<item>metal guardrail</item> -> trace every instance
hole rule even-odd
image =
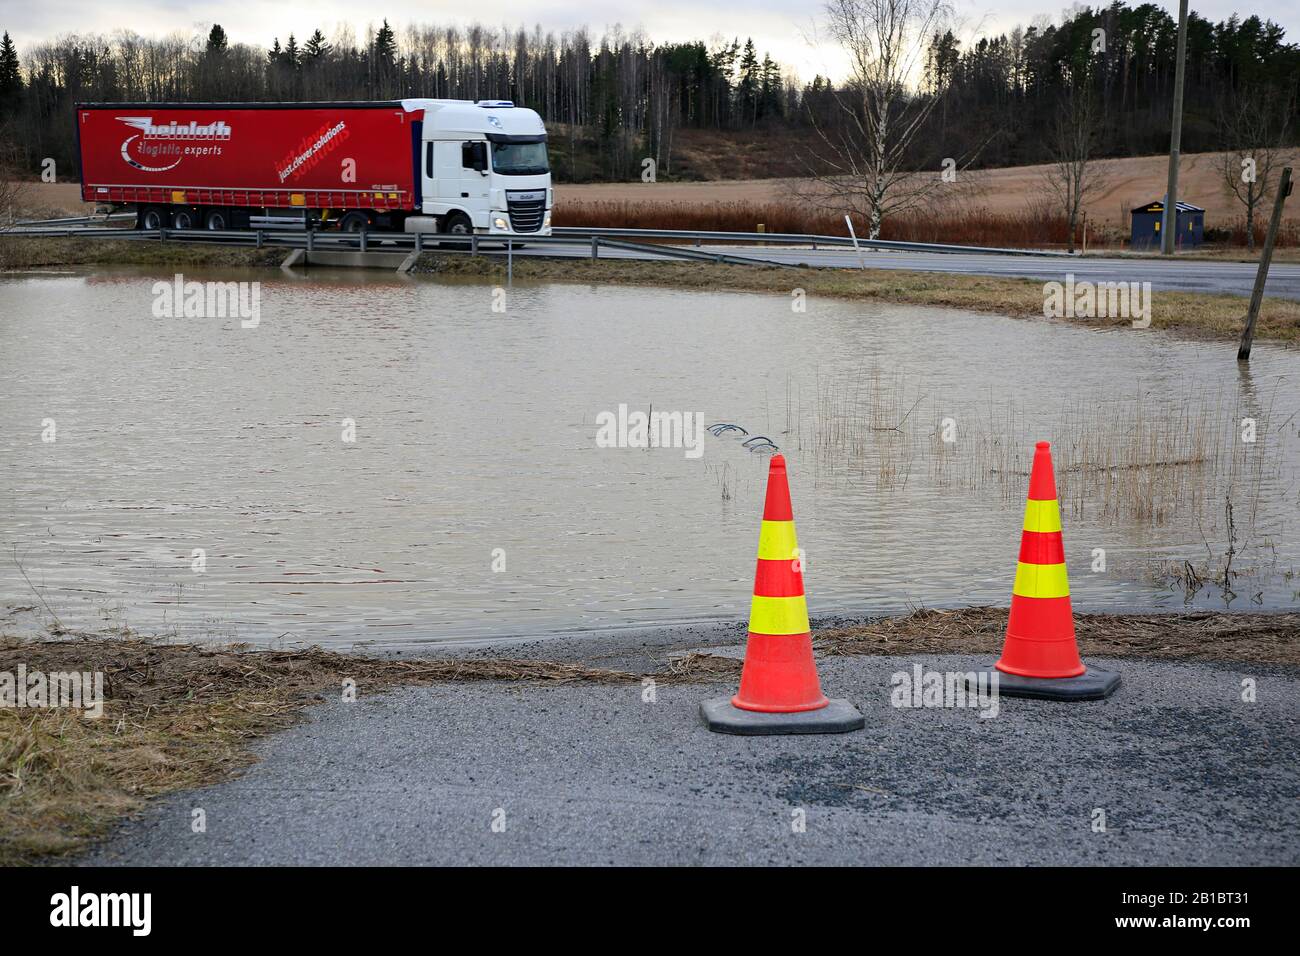
[[[938,252],[944,254],[1006,255],[1074,259],[1076,254],[1043,250],[1019,250],[981,246],[955,246],[929,242],[894,242],[881,239],[860,239],[855,248],[853,239],[836,235],[809,235],[794,233],[736,233],[675,229],[580,228],[566,225],[551,230],[551,235],[531,235],[519,238],[472,235],[463,241],[455,241],[440,233],[338,233],[275,229],[220,230],[208,229],[116,229],[90,225],[91,217],[80,219],[34,221],[1,231],[0,235],[38,235],[61,238],[146,239],[161,241],[214,242],[234,246],[301,248],[308,251],[423,251],[427,248],[478,255],[504,254],[522,246],[590,246],[590,259],[598,259],[602,246],[663,259],[684,259],[743,265],[795,265],[792,261],[765,258],[761,255],[706,251],[705,242],[783,246],[822,246],[905,252]],[[694,243],[694,248],[664,245],[662,241]]]
[[[23,220],[15,222],[14,226],[69,225],[83,224],[87,225],[108,222],[119,222],[132,221],[136,219],[136,214],[128,212],[103,215],[59,218],[39,220]]]
[[[859,239],[831,235],[683,230],[659,230],[592,227],[554,227],[553,234],[580,237],[667,239],[698,242],[761,243],[779,245],[811,245],[814,249],[819,245],[882,250],[958,254],[1019,255],[1023,256],[1076,258],[1077,254],[1059,251],[970,246],[951,244]]]
[[[343,233],[289,230],[177,230],[173,229],[135,230],[81,227],[69,224],[25,227],[0,233],[0,236],[28,236],[52,238],[80,238],[139,241],[185,241],[260,248],[272,247],[310,251],[405,252],[433,251],[472,254],[505,255],[526,246],[582,247],[590,250],[590,258],[598,260],[600,248],[627,250],[665,259],[680,259],[742,265],[790,265],[783,262],[759,257],[634,242],[598,236],[530,236],[522,238],[471,235],[463,239],[454,239],[444,234],[380,232]]]
[[[635,243],[639,240],[671,240],[694,244],[698,250],[704,242],[810,246],[815,250],[820,246],[921,253],[1004,255],[1056,258],[1077,258],[1078,254],[1058,251],[861,239],[841,236],[783,233],[637,229],[610,227],[555,227],[550,237],[525,237],[516,241],[531,244],[560,244],[561,240],[576,241],[601,240],[613,248],[619,248],[618,242]],[[54,227],[105,221],[103,217],[78,218],[35,221],[15,224],[27,231],[45,226]],[[790,264],[760,257],[702,253],[710,261],[761,262],[773,264]],[[412,236],[437,234],[379,233],[367,233],[375,240],[389,242],[405,237],[409,243]],[[183,233],[200,232],[210,237],[225,237],[230,231],[191,230]],[[314,233],[317,241],[341,235],[330,233]],[[279,234],[278,230],[250,230],[240,235],[256,232]],[[491,242],[506,242],[493,237],[474,237]],[[115,214],[108,219],[129,218],[132,214]],[[663,249],[667,247],[656,244],[649,249]],[[176,230],[161,230],[167,233],[183,234]],[[680,257],[665,251],[665,257]],[[641,246],[635,251],[648,251]],[[156,236],[157,230],[147,233]]]

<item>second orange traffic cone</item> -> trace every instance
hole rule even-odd
[[[1078,654],[1064,553],[1061,520],[1049,442],[1037,442],[1032,466],[1020,550],[1003,653],[994,666],[997,672],[999,694],[1057,700],[1086,700],[1107,698],[1120,684],[1120,674],[1086,667]]]
[[[763,518],[760,531],[757,563],[745,660],[738,693],[732,697],[709,700],[701,703],[701,714],[711,731],[749,735],[835,733],[863,728],[865,718],[846,700],[828,700],[821,690],[814,659],[802,575],[802,564],[798,550],[784,456],[779,454],[771,458]]]

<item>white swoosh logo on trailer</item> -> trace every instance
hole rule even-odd
[[[121,154],[124,161],[133,167],[143,171],[156,172],[167,171],[176,167],[181,162],[180,157],[172,165],[156,167],[145,165],[130,157],[128,153],[128,146],[134,139],[139,138],[139,134],[135,134],[124,141],[121,148]]]

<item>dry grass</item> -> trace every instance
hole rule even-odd
[[[69,238],[34,238],[6,237],[0,234],[0,270],[10,270],[98,264],[151,266],[156,265],[178,266],[249,267],[279,266],[288,253],[282,249],[236,248],[210,244],[146,242],[135,240],[81,240]]]
[[[615,224],[624,228],[752,232],[792,233],[848,237],[843,211],[787,199],[778,201],[722,200],[687,202],[662,202],[649,199],[594,199],[558,201],[554,213],[556,226],[608,227]],[[1067,217],[1040,202],[1023,202],[1014,208],[991,210],[978,196],[931,209],[919,209],[885,221],[880,238],[891,241],[949,243],[961,245],[1032,249],[1062,249],[1068,246],[1069,228]],[[1222,223],[1207,236],[1211,243],[1179,254],[1179,258],[1199,258],[1257,262],[1265,231],[1262,225],[1256,227],[1256,251],[1247,250],[1244,219]],[[1075,248],[1084,248],[1109,255],[1122,254],[1139,258],[1158,257],[1160,252],[1128,249],[1129,229],[1093,220],[1086,233],[1082,222],[1075,227]],[[1276,238],[1276,261],[1300,261],[1300,222],[1285,219]],[[864,217],[854,216],[854,227],[860,238],[868,234]]]
[[[555,221],[556,226],[608,226],[616,223],[623,228],[753,232],[762,224],[766,232],[848,236],[842,212],[823,209],[801,202],[767,202],[721,201],[694,204],[650,202],[635,200],[599,200],[556,204]],[[942,242],[966,245],[1023,248],[1051,248],[1065,245],[1068,238],[1068,220],[1062,215],[1035,208],[995,214],[984,207],[920,211],[886,221],[880,238],[893,241]],[[859,236],[867,235],[867,222],[859,215],[853,225]],[[1081,228],[1076,235],[1076,242],[1082,242]]]
[[[1136,657],[1163,660],[1198,660],[1300,666],[1300,613],[1228,614],[1208,611],[1191,613],[1131,614],[1075,614],[1076,634],[1083,657]],[[815,651],[829,655],[899,655],[929,653],[997,654],[1001,649],[1008,620],[1007,608],[975,607],[952,610],[919,610],[903,617],[887,618],[859,626],[824,630],[815,635]]]
[[[97,671],[105,674],[105,717],[95,721],[67,711],[0,709],[0,864],[26,863],[77,851],[151,796],[213,783],[251,764],[250,742],[298,720],[303,707],[340,693],[343,680],[354,679],[359,695],[378,693],[398,686],[460,681],[637,684],[646,676],[674,683],[730,683],[739,678],[739,660],[693,652],[648,675],[555,662],[493,658],[396,661],[350,656],[320,650],[256,651],[243,646],[203,646],[161,643],[128,635],[113,637],[84,636],[73,640],[0,643],[0,672],[14,673],[20,663],[30,671]],[[1076,615],[1084,655],[1219,660],[1300,665],[1300,614]],[[814,638],[819,653],[834,655],[901,655],[921,653],[996,653],[1008,618],[1005,609],[972,608],[953,611],[924,610],[855,627],[819,631]]]
[[[568,682],[639,680],[635,675],[569,664],[503,659],[400,661],[347,656],[315,649],[300,651],[250,651],[246,648],[169,644],[131,637],[0,643],[0,672],[15,673],[20,662],[31,672],[87,671],[103,673],[106,699],[103,718],[94,720],[66,710],[0,709],[0,865],[76,849],[147,797],[220,779],[252,762],[247,743],[296,720],[303,706],[340,693],[343,679],[356,680],[358,695],[405,685],[467,680]]]

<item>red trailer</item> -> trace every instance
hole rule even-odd
[[[135,205],[139,228],[240,228],[281,225],[305,228],[329,223],[351,231],[369,225],[400,229],[407,215],[420,209],[419,163],[423,109],[407,110],[399,100],[382,102],[183,104],[159,103],[84,103],[75,107],[83,200],[117,206]]]

